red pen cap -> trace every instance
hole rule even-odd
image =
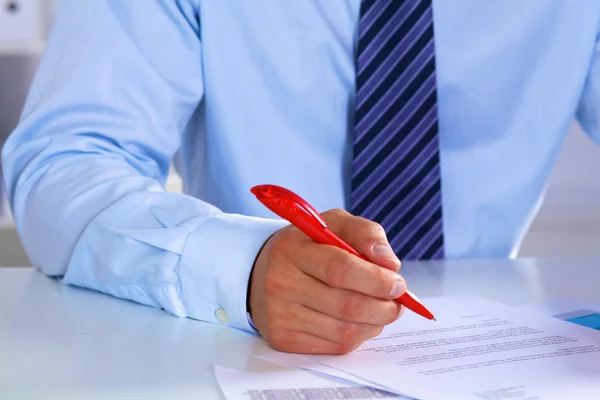
[[[319,222],[322,227],[327,227],[326,223],[319,213],[307,202],[301,197],[285,188],[275,185],[259,185],[251,188],[251,192],[268,208],[282,218],[288,220],[293,224],[295,219],[299,213],[305,213]]]
[[[287,189],[276,185],[259,185],[252,188],[251,191],[256,196],[259,201],[276,214],[290,222],[299,229],[311,238],[318,243],[332,245],[336,246],[349,252],[354,255],[366,260],[366,258],[328,229],[326,222],[318,212],[306,201],[301,197]]]

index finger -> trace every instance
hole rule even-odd
[[[294,258],[296,265],[300,270],[332,287],[351,290],[382,299],[395,299],[401,296],[407,289],[405,280],[397,272],[384,268],[355,256],[341,249],[332,246],[313,243],[307,243]]]

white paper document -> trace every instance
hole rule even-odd
[[[353,382],[357,384],[378,388],[385,391],[390,391],[399,394],[405,394],[400,390],[384,386],[378,383],[364,379],[361,377],[329,366],[313,360],[307,356],[301,355],[272,351],[269,353],[257,356],[257,358],[287,367],[311,371],[346,381]],[[440,310],[443,305],[447,316],[458,316],[477,313],[487,310],[506,307],[503,304],[471,295],[461,295],[442,298],[427,299],[426,304]],[[257,339],[262,342],[266,344],[262,339]]]
[[[392,399],[414,400],[391,393],[378,390],[373,388],[349,384],[329,379],[304,371],[251,372],[243,372],[215,365],[215,375],[225,398],[229,400],[307,400],[342,399]]]
[[[600,399],[600,347],[595,340],[600,332],[537,313],[522,311],[495,303],[482,305],[474,302],[442,298],[426,300],[438,318],[438,322],[428,321],[408,311],[398,322],[387,327],[381,335],[367,342],[350,354],[343,356],[309,356],[310,360],[328,366],[320,372],[336,369],[357,377],[385,388],[424,400],[433,399],[509,399],[513,400],[536,399]],[[304,357],[295,355],[280,355],[279,363],[298,364],[310,369],[310,362],[303,362]]]

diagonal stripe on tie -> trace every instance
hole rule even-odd
[[[423,259],[444,258],[444,250],[438,132],[433,15],[431,0],[364,0],[361,5],[357,62],[354,153],[352,178],[351,209],[353,213],[378,222],[385,228],[391,245],[401,259]]]

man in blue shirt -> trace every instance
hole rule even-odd
[[[402,259],[513,257],[538,206],[554,160],[574,115],[593,139],[600,142],[600,55],[597,42],[600,20],[600,1],[452,0],[299,0],[168,0],[62,0],[20,123],[3,148],[4,176],[16,223],[32,263],[48,275],[63,276],[65,282],[167,310],[176,315],[258,331],[276,348],[293,352],[342,353],[349,351],[399,317],[401,309],[393,299],[407,288],[397,271]],[[253,185],[275,183],[295,191],[321,210],[332,229],[371,261],[363,261],[335,248],[316,244],[268,211],[248,191]],[[167,193],[163,188],[172,160],[183,178],[185,194]]]

